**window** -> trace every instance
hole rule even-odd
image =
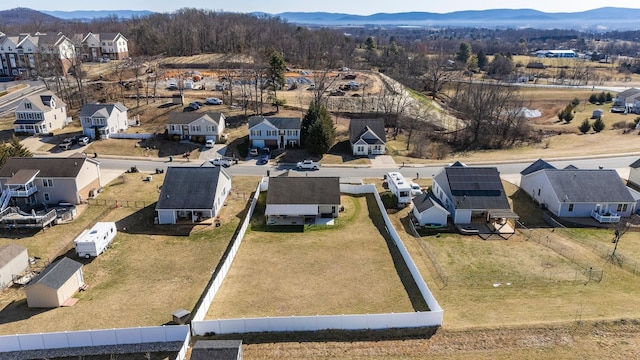
[[[617,210],[618,212],[622,211],[622,204],[618,204],[617,206]]]
[[[207,125],[206,127],[206,131],[210,133],[216,131],[216,126],[212,125]]]
[[[538,189],[537,195],[540,196],[541,190],[542,189]]]
[[[357,146],[357,152],[363,152],[364,150],[364,146]]]
[[[277,131],[275,130],[267,130],[266,135],[269,136],[277,136]]]
[[[572,212],[574,208],[574,204],[572,202],[570,205],[569,203],[568,211],[571,212]]]
[[[628,204],[623,204],[622,211],[625,212],[627,211]]]
[[[53,187],[53,180],[51,179],[42,179],[43,187]]]
[[[193,125],[190,127],[191,131],[196,132],[200,132],[201,130],[201,126],[199,125]]]
[[[287,136],[297,136],[298,132],[297,130],[287,130]]]
[[[49,193],[44,193],[43,196],[44,196],[44,200],[45,202],[49,202],[50,201],[50,197]]]
[[[251,130],[251,136],[261,136],[261,130]]]
[[[28,109],[32,109],[32,104],[27,102],[26,104],[25,102],[25,108]]]

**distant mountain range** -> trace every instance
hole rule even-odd
[[[323,26],[389,26],[446,27],[520,28],[559,29],[571,29],[597,31],[624,30],[640,30],[640,9],[604,7],[581,12],[548,13],[530,9],[501,9],[451,12],[445,14],[425,12],[379,13],[365,16],[340,13],[316,12],[286,12],[278,14],[252,13],[258,15],[277,16],[295,24]],[[42,21],[51,22],[69,20],[89,21],[110,16],[121,18],[141,17],[154,13],[146,10],[47,11],[38,11],[22,8],[0,11],[0,26],[27,22],[34,18]]]

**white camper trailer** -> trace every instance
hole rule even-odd
[[[115,222],[98,222],[93,228],[84,230],[74,241],[77,255],[80,257],[88,258],[92,256],[95,257],[104,252],[116,235],[117,231]]]
[[[407,206],[411,201],[411,190],[412,190],[410,182],[406,181],[403,175],[398,172],[389,172],[386,176],[388,187],[391,192],[397,196],[398,202],[398,206],[401,207]]]

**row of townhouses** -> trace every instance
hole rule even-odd
[[[37,32],[33,34],[25,33],[14,35],[0,34],[0,75],[13,76],[37,76],[41,74],[47,76],[52,74],[45,74],[46,70],[59,66],[65,75],[78,58],[83,61],[96,61],[103,59],[120,60],[129,56],[128,49],[128,41],[121,33],[78,34],[68,37],[61,33],[51,34]]]

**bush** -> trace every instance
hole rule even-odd
[[[179,141],[180,139],[180,135],[176,134],[173,134],[171,137],[172,140],[175,141]]]
[[[590,104],[596,104],[598,101],[598,96],[595,94],[591,94],[588,100]]]
[[[580,100],[578,98],[574,98],[571,102],[571,104],[573,108],[577,107],[580,103]]]
[[[397,209],[398,205],[398,200],[397,196],[389,191],[385,191],[387,192],[383,192],[380,196],[384,206],[387,209]]]
[[[601,117],[598,117],[594,122],[592,125],[593,130],[597,133],[601,132],[605,128],[605,124]]]
[[[622,129],[633,128],[635,124],[631,123],[627,123],[626,121],[620,121],[615,123],[612,126],[613,129]]]
[[[588,119],[585,118],[579,127],[578,127],[580,131],[584,134],[585,134],[591,129],[591,125]]]

